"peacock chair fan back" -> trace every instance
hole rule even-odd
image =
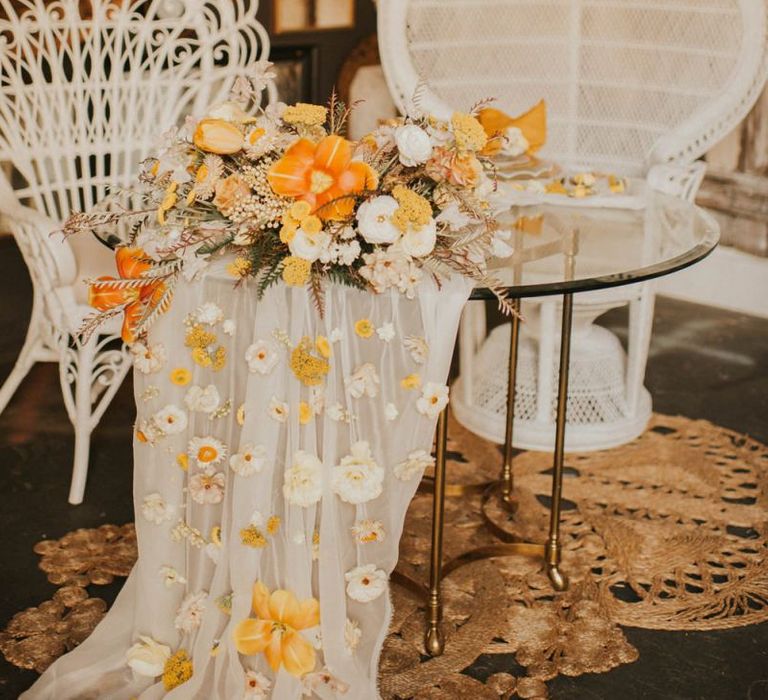
[[[53,0],[0,0],[0,160],[12,166],[16,197],[59,222],[74,210],[87,210],[102,198],[110,185],[127,185],[135,179],[138,165],[156,143],[159,133],[177,123],[186,113],[198,112],[208,103],[223,98],[237,75],[247,73],[247,65],[266,57],[269,45],[265,31],[256,19],[257,0]]]
[[[550,130],[544,156],[568,164],[612,168],[628,174],[642,174],[651,164],[669,162],[690,163],[733,128],[754,103],[766,78],[768,37],[765,0],[475,0],[389,0],[379,3],[379,43],[389,86],[404,111],[411,108],[414,93],[421,109],[443,114],[454,109],[464,109],[489,96],[498,98],[497,106],[511,114],[521,113],[542,98],[547,101]]]

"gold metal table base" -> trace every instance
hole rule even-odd
[[[561,558],[560,523],[564,458],[564,448],[573,304],[573,297],[570,293],[563,296],[558,392],[549,528],[547,540],[543,543],[516,542],[513,536],[493,521],[486,513],[486,505],[490,499],[498,497],[505,508],[514,513],[513,451],[512,442],[513,434],[516,375],[520,325],[519,315],[513,316],[511,329],[508,374],[507,414],[502,472],[500,480],[486,487],[483,497],[483,511],[485,523],[497,538],[503,542],[476,548],[464,553],[444,565],[442,553],[446,488],[446,459],[448,416],[447,408],[440,414],[437,430],[435,475],[433,485],[433,498],[430,569],[428,589],[401,573],[394,578],[418,593],[427,593],[427,629],[425,637],[425,648],[432,657],[443,654],[445,641],[440,625],[442,618],[441,580],[444,576],[469,563],[483,559],[514,555],[541,556],[544,560],[548,576],[555,591],[565,591],[568,586],[568,578],[560,568]],[[515,312],[519,314],[520,303],[519,299],[514,300]],[[456,494],[466,493],[465,487],[457,487]]]

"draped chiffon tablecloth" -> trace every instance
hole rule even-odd
[[[28,700],[224,699],[317,697],[362,700],[377,698],[377,664],[392,612],[387,580],[395,566],[405,513],[430,457],[437,414],[447,399],[446,383],[460,314],[472,284],[458,275],[438,286],[431,278],[420,283],[414,300],[393,291],[378,295],[338,285],[327,285],[321,318],[307,289],[273,285],[259,300],[253,280],[235,287],[220,259],[195,282],[180,281],[170,309],[153,324],[146,343],[134,346],[136,404],[134,497],[139,559],[111,610],[86,642],[54,663],[22,698]],[[267,649],[247,656],[237,651],[234,631],[247,618],[272,637]],[[179,686],[147,667],[167,660],[169,653],[178,661]],[[92,483],[90,498],[99,499],[99,483]],[[315,659],[311,672],[305,665],[313,652]],[[319,600],[319,625],[313,606]]]

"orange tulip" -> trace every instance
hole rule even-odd
[[[376,188],[379,178],[371,166],[359,161],[352,161],[352,143],[337,135],[328,135],[317,144],[307,139],[299,139],[287,149],[284,156],[269,169],[267,177],[272,189],[276,194],[308,202],[314,211],[323,219],[344,219],[351,215],[355,204],[352,198],[344,196]]]
[[[155,305],[165,291],[165,286],[162,281],[147,280],[145,284],[129,287],[120,287],[112,283],[120,280],[141,279],[144,272],[152,267],[146,260],[146,255],[142,249],[123,247],[116,251],[116,264],[119,276],[115,278],[107,276],[101,277],[89,286],[89,304],[101,312],[123,306],[124,318],[122,329],[122,337],[125,342],[134,342],[136,338],[136,328],[146,309]]]
[[[518,127],[529,144],[528,155],[532,154],[539,150],[545,143],[547,134],[546,119],[546,101],[541,100],[529,110],[523,114],[513,118],[499,110],[492,108],[481,109],[477,117],[489,138],[488,142],[482,152],[483,155],[494,155],[501,150],[503,143],[503,135],[508,127]]]
[[[302,636],[299,631],[319,625],[320,619],[319,603],[314,597],[299,601],[293,593],[285,590],[279,589],[271,593],[261,581],[257,581],[253,586],[252,607],[257,619],[249,618],[241,621],[233,631],[235,644],[239,653],[249,656],[264,652],[268,662],[273,671],[277,672],[282,664],[287,672],[295,676],[301,676],[312,671],[316,663],[316,653],[311,643]]]
[[[230,122],[220,119],[211,118],[201,120],[196,127],[193,137],[194,144],[201,150],[215,154],[224,155],[236,153],[242,149],[244,144],[244,136],[240,128]]]

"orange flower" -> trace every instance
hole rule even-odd
[[[196,127],[193,137],[194,144],[200,149],[207,152],[223,155],[236,153],[242,149],[244,141],[243,132],[235,125],[222,119],[210,118],[201,120]]]
[[[165,286],[162,281],[147,279],[145,283],[127,287],[122,287],[113,283],[126,280],[137,280],[142,278],[142,274],[151,268],[151,264],[145,261],[147,257],[143,249],[123,247],[116,251],[116,264],[119,278],[104,276],[91,284],[89,290],[89,304],[101,312],[123,306],[125,316],[122,328],[122,339],[129,344],[136,340],[136,327],[146,310],[154,306],[165,291]]]
[[[314,597],[299,601],[292,592],[280,589],[270,593],[268,589],[261,581],[257,581],[253,586],[252,608],[257,619],[249,618],[241,621],[233,631],[235,644],[239,653],[249,656],[264,652],[268,662],[273,671],[277,672],[282,664],[290,674],[298,677],[310,672],[314,669],[316,661],[316,652],[311,643],[302,636],[299,631],[319,625],[320,619],[319,603]]]
[[[486,108],[480,111],[477,117],[490,139],[481,153],[485,155],[494,155],[501,150],[503,143],[503,134],[507,128],[514,127],[519,128],[529,145],[527,152],[530,156],[542,147],[546,141],[547,132],[546,119],[546,102],[542,99],[528,111],[516,117],[512,117],[499,110],[492,108]]]
[[[287,149],[284,156],[269,169],[267,176],[272,189],[276,194],[308,202],[316,213],[323,219],[345,219],[352,213],[354,205],[353,198],[344,196],[375,188],[378,183],[377,173],[368,165],[359,161],[352,161],[352,143],[337,135],[328,135],[317,144],[307,139],[299,139]]]

